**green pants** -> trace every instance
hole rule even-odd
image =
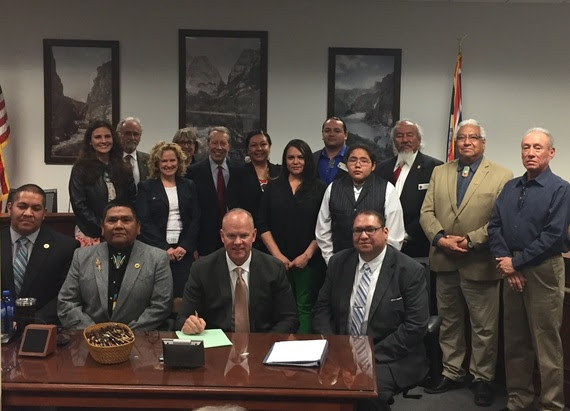
[[[312,334],[312,310],[318,296],[319,291],[323,283],[326,270],[326,266],[322,258],[312,258],[304,269],[293,268],[289,270],[287,275],[293,291],[296,301],[300,326],[298,332],[301,334]]]

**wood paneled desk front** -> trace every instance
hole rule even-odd
[[[138,408],[181,408],[190,409],[204,405],[237,404],[251,410],[353,410],[357,400],[377,398],[374,359],[371,353],[366,360],[357,359],[354,347],[355,338],[361,338],[369,345],[368,337],[327,336],[329,349],[326,360],[321,368],[309,369],[290,367],[264,366],[262,361],[273,342],[288,339],[288,334],[229,334],[234,346],[205,349],[205,366],[197,369],[167,369],[158,361],[162,353],[161,338],[174,336],[172,332],[137,332],[135,345],[127,362],[114,365],[102,365],[95,362],[89,354],[81,332],[72,331],[70,343],[64,347],[58,347],[55,353],[46,358],[17,357],[18,344],[14,343],[2,346],[2,406],[50,406]],[[296,338],[309,338],[312,336],[296,336]]]

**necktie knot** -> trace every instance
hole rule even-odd
[[[18,240],[18,242],[20,247],[27,247],[29,240],[27,237],[23,236],[21,236]]]

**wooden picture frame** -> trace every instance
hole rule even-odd
[[[114,127],[119,121],[119,41],[75,40],[43,39],[44,70],[45,164],[73,164],[77,157],[87,126],[91,121],[102,119],[109,121]]]
[[[268,36],[267,31],[181,30],[179,35],[179,128],[189,127],[194,128],[200,140],[200,150],[196,159],[204,158],[206,151],[206,141],[209,128],[213,126],[225,126],[231,131],[231,146],[230,157],[242,159],[245,155],[244,138],[248,131],[259,129],[266,130],[267,124],[267,82]]]
[[[402,49],[364,48],[331,48],[329,50],[328,85],[328,98],[327,111],[328,117],[336,116],[342,118],[346,124],[349,135],[348,144],[363,142],[372,143],[376,153],[378,162],[393,156],[392,143],[390,136],[390,130],[399,118],[400,110],[401,62]]]

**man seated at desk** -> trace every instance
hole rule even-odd
[[[19,298],[31,297],[36,299],[36,319],[50,324],[57,324],[57,296],[66,277],[73,255],[74,250],[80,246],[77,240],[59,233],[42,224],[46,214],[46,195],[43,189],[34,184],[27,184],[18,188],[13,195],[12,201],[7,205],[10,222],[9,227],[2,228],[0,237],[1,245],[1,271],[2,289],[10,289],[12,297]]]
[[[64,326],[82,329],[92,324],[111,321],[123,323],[135,330],[156,330],[166,319],[170,313],[172,302],[172,277],[167,252],[145,244],[135,239],[140,232],[140,225],[135,212],[131,205],[112,202],[104,209],[102,231],[106,242],[93,246],[81,248],[75,252],[70,270],[59,294],[58,315]]]
[[[426,332],[429,314],[428,298],[424,267],[391,246],[387,246],[388,234],[384,218],[378,211],[360,211],[356,216],[352,227],[354,248],[344,250],[334,255],[329,262],[326,278],[314,309],[313,329],[316,333],[331,334],[367,335],[373,337],[376,366],[376,372],[379,397],[375,404],[367,404],[364,408],[389,410],[388,400],[397,392],[422,380],[428,372],[423,339]]]
[[[182,305],[176,323],[176,329],[181,329],[186,334],[197,334],[207,328],[238,332],[257,332],[296,333],[299,325],[296,306],[283,264],[275,258],[252,248],[256,235],[251,214],[243,209],[236,208],[228,212],[223,218],[220,233],[224,248],[202,257],[192,265],[188,281],[185,287]]]

